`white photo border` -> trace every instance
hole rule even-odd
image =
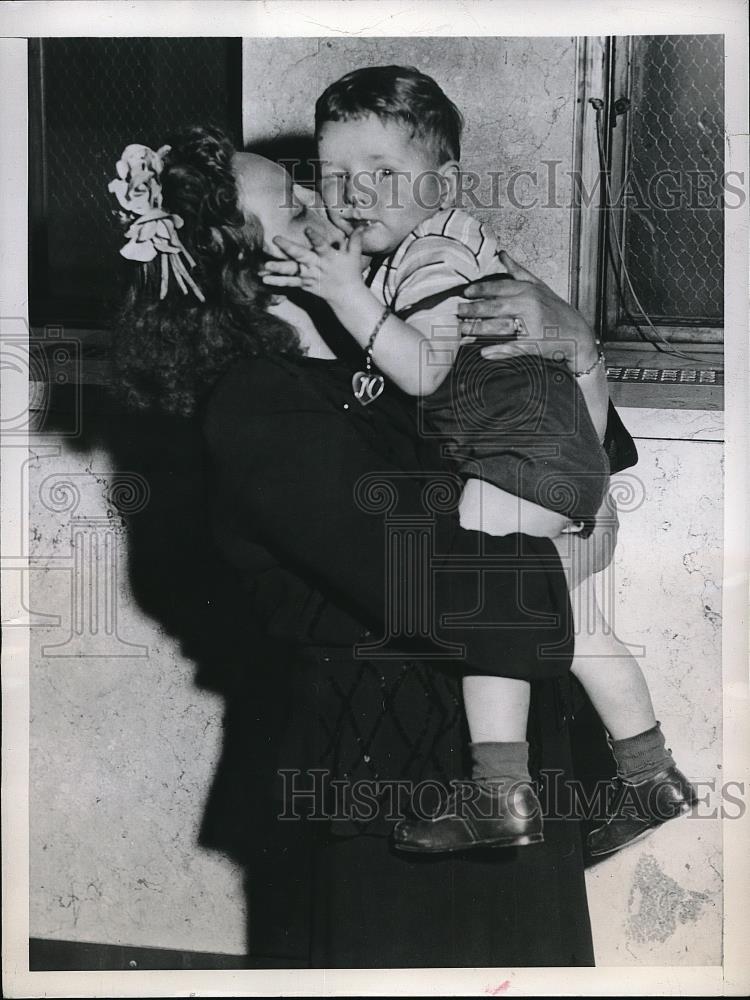
[[[261,2],[150,0],[139,2],[0,2],[0,212],[0,324],[27,320],[27,37],[76,36],[327,36],[527,36],[531,22],[537,35],[724,34],[726,61],[726,168],[748,177],[748,73],[747,4],[741,0],[660,0],[659,5],[628,5],[612,0],[419,0],[267,0]],[[655,995],[744,995],[750,992],[747,903],[750,898],[750,816],[724,824],[724,961],[721,967],[659,967],[588,969],[441,969],[233,971],[28,972],[29,895],[28,792],[29,730],[28,631],[18,627],[4,630],[2,684],[3,706],[2,768],[3,988],[6,996],[107,997],[309,995],[490,995],[501,982],[509,981],[508,995],[650,996]],[[750,784],[750,704],[748,680],[748,426],[748,197],[741,208],[725,212],[726,413],[723,601],[724,773]],[[2,444],[2,539],[24,531],[15,469],[25,444],[17,435]],[[15,413],[29,397],[24,374],[2,369],[2,413]],[[2,580],[3,618],[22,625],[11,578]]]

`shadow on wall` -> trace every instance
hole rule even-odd
[[[287,672],[291,643],[264,636],[248,614],[248,604],[239,575],[226,563],[213,542],[207,496],[209,475],[199,420],[128,411],[116,402],[110,388],[100,385],[53,388],[43,430],[49,435],[67,425],[73,390],[81,392],[81,434],[68,445],[83,458],[95,450],[105,450],[116,473],[137,473],[148,485],[148,502],[136,511],[113,510],[127,530],[127,584],[138,606],[168,634],[179,642],[181,654],[195,664],[195,686],[219,694],[225,703],[223,752],[205,806],[200,845],[228,854],[242,864],[254,847],[247,833],[254,830],[252,786],[258,774],[273,774],[278,762],[269,757],[273,733],[281,728],[286,707]],[[112,490],[109,503],[117,502]]]

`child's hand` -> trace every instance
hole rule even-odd
[[[310,243],[309,248],[279,236],[272,241],[287,256],[287,260],[268,260],[261,274],[264,284],[276,287],[297,287],[316,295],[331,304],[341,301],[350,295],[353,287],[364,287],[362,276],[362,232],[356,228],[347,241],[342,240],[340,244],[330,242],[313,229],[309,228],[304,231]]]

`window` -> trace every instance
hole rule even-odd
[[[30,256],[30,316],[32,325],[62,324],[87,328],[104,325],[117,296],[117,253],[122,243],[122,230],[115,220],[116,204],[106,189],[119,154],[127,144],[140,141],[157,149],[174,128],[191,123],[213,123],[223,128],[237,144],[241,139],[241,40],[209,38],[61,38],[30,41],[30,176],[29,180]]]
[[[626,309],[632,315],[639,315],[635,294],[653,323],[660,325],[722,327],[724,251],[722,172],[724,168],[723,36],[654,36],[630,39],[624,49],[630,64],[630,106],[624,166],[632,181],[633,195],[624,214],[625,260],[633,288],[625,281]],[[617,327],[628,319],[621,306],[615,315]]]
[[[722,35],[665,35],[588,40],[593,51],[583,72],[589,76],[581,96],[582,163],[590,178],[598,176],[602,158],[610,169],[609,211],[602,219],[598,208],[581,221],[581,282],[578,293],[605,342],[641,340],[637,326],[668,341],[708,344],[723,342],[724,228],[724,60]],[[599,116],[601,151],[597,145],[594,113],[588,105],[590,97],[603,99]],[[587,273],[598,277],[588,282]]]

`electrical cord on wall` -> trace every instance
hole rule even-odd
[[[706,360],[686,353],[675,348],[661,336],[649,317],[636,293],[625,262],[623,247],[615,234],[612,226],[607,226],[606,251],[611,265],[619,300],[623,310],[643,341],[651,344],[661,353],[669,354],[687,360],[700,363]],[[601,173],[604,179],[606,201],[604,210],[611,214],[613,210],[610,184],[603,139],[602,112],[605,104],[600,98],[590,98],[589,102],[595,110],[596,120],[597,143]],[[633,300],[649,328],[653,333],[653,338],[647,335],[628,307],[620,277],[620,271],[624,275]],[[619,262],[619,269],[613,253],[613,244],[616,249]]]

